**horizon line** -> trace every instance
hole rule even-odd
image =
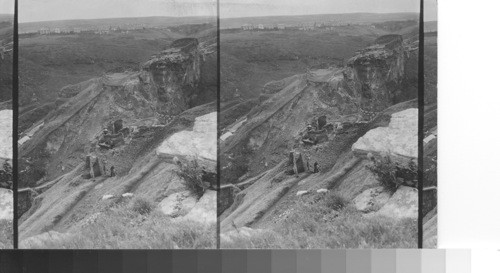
[[[193,15],[191,16],[153,16],[121,17],[113,17],[91,18],[80,18],[62,19],[54,20],[32,21],[19,21],[19,24],[34,23],[61,22],[64,21],[80,21],[103,20],[123,19],[146,18],[201,18],[212,17],[217,20],[217,15]],[[399,12],[354,12],[332,13],[318,13],[302,14],[298,14],[282,15],[284,14],[276,15],[267,15],[259,16],[261,15],[252,16],[230,17],[218,17],[222,20],[227,19],[236,19],[255,18],[278,17],[286,17],[309,16],[332,15],[355,14],[419,14],[419,12],[403,11]],[[9,14],[3,14],[6,15],[11,15]]]

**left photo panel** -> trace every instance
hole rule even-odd
[[[12,173],[13,143],[12,137],[13,125],[12,102],[13,80],[13,33],[14,11],[14,0],[0,0],[0,249],[9,249],[13,248],[13,187]]]
[[[216,195],[217,159],[217,4],[215,0],[179,2],[154,0],[141,1],[125,0],[106,1],[50,0],[42,1],[24,0],[19,2],[19,133],[18,137],[19,165],[18,214],[19,248],[94,249],[185,249],[216,248],[217,234]]]

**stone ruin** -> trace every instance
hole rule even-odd
[[[89,155],[87,155],[85,161],[85,170],[84,177],[88,179],[92,179],[97,177],[106,175],[106,167],[104,161],[99,158],[100,157]]]
[[[327,123],[327,116],[321,116],[316,119],[311,124],[307,126],[307,130],[302,138],[302,143],[309,145],[316,145],[325,142],[329,140],[328,134],[334,131],[335,128],[333,124]]]
[[[290,151],[289,156],[289,165],[293,166],[292,167],[292,170],[288,171],[291,173],[289,174],[293,174],[297,175],[306,171],[306,165],[303,158],[302,154],[298,152],[292,151]]]
[[[128,127],[124,127],[123,120],[119,119],[109,124],[104,130],[98,142],[99,147],[106,149],[112,149],[117,146],[125,143],[125,138],[130,135],[130,130]]]

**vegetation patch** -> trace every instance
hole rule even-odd
[[[152,212],[154,208],[154,204],[150,201],[144,198],[138,198],[133,201],[132,208],[133,211],[142,215],[146,215]]]
[[[0,220],[0,249],[8,249],[13,247],[13,225],[12,221],[2,220]]]
[[[418,173],[418,169],[415,163],[411,159],[406,166],[404,166],[397,162],[392,161],[388,155],[379,159],[372,159],[372,164],[367,167],[371,172],[377,176],[379,182],[388,190],[394,193],[400,185],[409,184],[413,184],[417,179]]]
[[[307,249],[362,248],[416,248],[418,241],[418,226],[417,219],[404,219],[398,220],[381,216],[367,216],[352,206],[350,202],[337,193],[332,193],[321,200],[315,201],[304,199],[298,199],[293,207],[294,209],[270,229],[263,230],[250,237],[237,238],[221,246],[225,248],[295,248]]]
[[[203,180],[203,175],[205,171],[201,168],[197,160],[192,160],[186,164],[182,164],[181,169],[176,173],[182,178],[182,182],[186,189],[199,198],[203,195],[205,191],[209,186]]]
[[[158,211],[151,211],[147,216],[136,211],[126,204],[121,204],[106,211],[101,213],[91,221],[88,221],[84,228],[79,229],[78,233],[63,237],[59,240],[55,241],[46,241],[41,245],[37,245],[36,248],[79,249],[174,249],[178,248],[185,249],[208,249],[216,247],[216,229],[215,225],[207,225],[196,222],[188,221],[174,221],[169,217],[164,215]]]

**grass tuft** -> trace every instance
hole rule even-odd
[[[133,211],[142,215],[146,215],[150,213],[154,208],[154,206],[152,202],[146,199],[142,198],[138,198],[133,201],[132,208]]]
[[[187,163],[181,166],[181,170],[176,173],[182,178],[182,182],[186,189],[199,198],[201,198],[208,187],[202,180],[203,174],[203,170],[199,165],[198,161],[194,160]]]

